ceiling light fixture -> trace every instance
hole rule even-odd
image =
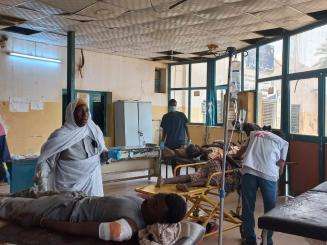
[[[50,62],[60,63],[63,61],[56,59],[48,58],[37,56],[24,54],[13,52],[8,52],[8,55],[19,57],[32,59],[45,61]]]

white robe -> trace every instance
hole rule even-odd
[[[65,123],[63,126],[52,133],[46,143],[42,146],[36,169],[35,180],[37,181],[38,189],[41,191],[47,191],[51,190],[58,191],[81,191],[90,196],[103,196],[103,190],[101,170],[100,155],[106,149],[104,141],[103,134],[98,126],[92,121],[90,116],[86,125],[82,127],[77,126],[74,119],[74,112],[77,102],[73,102],[67,105]],[[67,161],[58,159],[61,152],[69,148],[89,135],[96,140],[99,149],[95,155],[83,160],[71,160]]]

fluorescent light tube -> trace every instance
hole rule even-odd
[[[48,58],[36,56],[24,54],[13,52],[8,52],[9,55],[13,56],[26,58],[45,61],[59,63],[63,62],[61,60]]]

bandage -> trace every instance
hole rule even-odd
[[[116,221],[112,222],[101,223],[99,226],[99,238],[106,241],[125,241],[131,239],[132,235],[133,234],[132,229],[129,224],[125,219],[121,219]]]

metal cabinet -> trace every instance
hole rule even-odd
[[[27,159],[13,160],[12,163],[8,163],[8,167],[10,174],[10,193],[13,193],[27,189],[33,186],[33,177],[34,175],[37,162],[37,158],[29,158]]]
[[[152,134],[152,107],[151,102],[129,101],[118,101],[114,103],[115,117],[115,146],[126,146],[128,147],[143,146],[148,143],[153,143]]]

